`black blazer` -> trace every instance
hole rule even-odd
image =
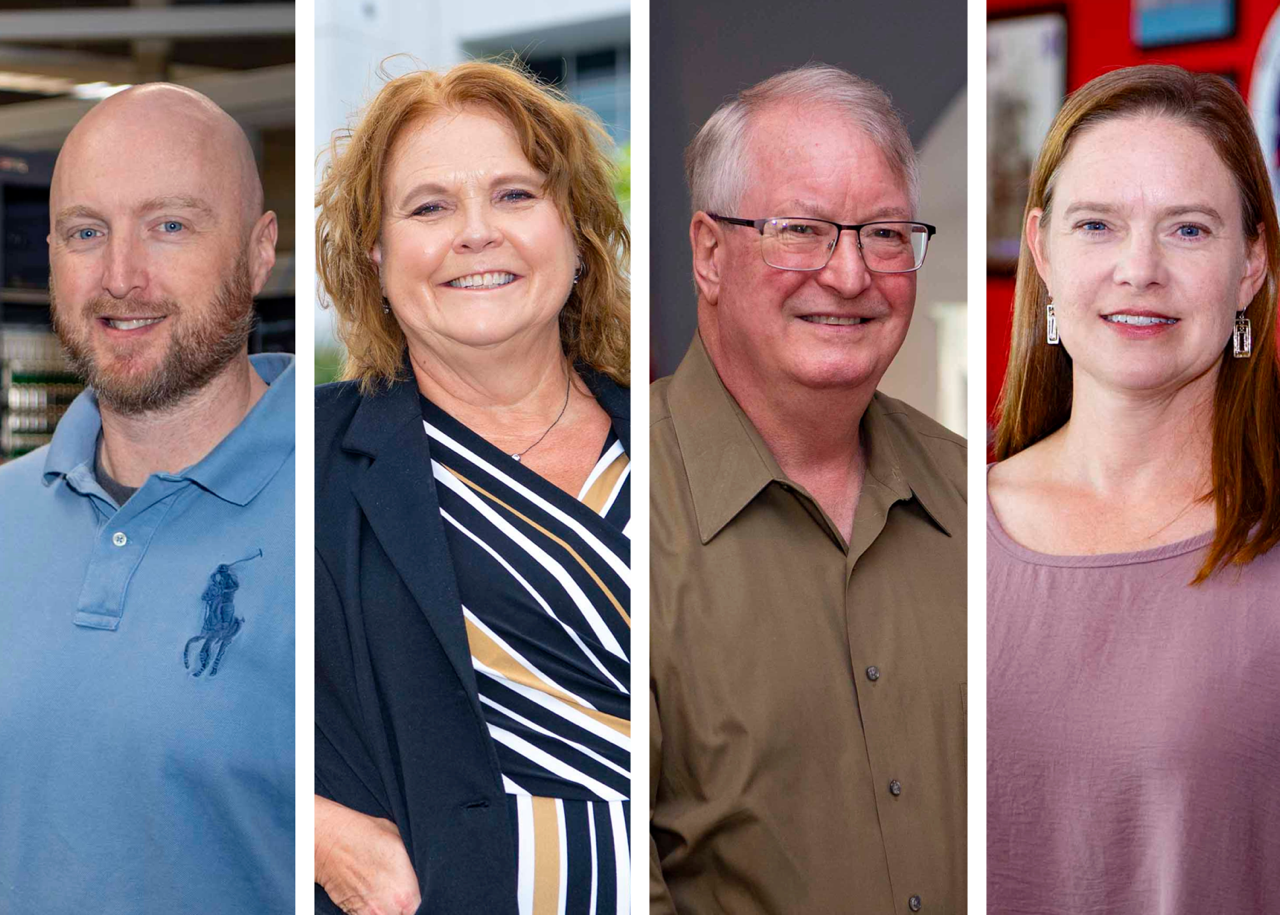
[[[517,913],[515,849],[497,757],[482,716],[454,572],[449,558],[415,382],[411,376],[377,395],[362,397],[352,381],[316,388],[315,615],[315,793],[367,814],[397,823],[421,884],[422,913]],[[578,368],[630,453],[630,393],[602,375]],[[316,885],[316,912],[341,914],[322,888]]]

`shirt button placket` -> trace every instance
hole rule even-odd
[[[128,539],[125,533],[121,531],[116,531],[112,536],[112,542],[115,547],[123,547],[128,544]]]

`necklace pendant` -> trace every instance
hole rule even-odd
[[[511,454],[512,459],[517,462],[521,462],[521,456],[519,453]]]

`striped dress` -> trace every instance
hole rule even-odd
[[[445,530],[457,579],[481,705],[499,759],[517,851],[517,890],[520,915],[622,915],[629,912],[630,726],[630,478],[628,457],[613,430],[577,500],[518,462],[423,398],[422,409]]]

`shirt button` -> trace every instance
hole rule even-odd
[[[880,673],[876,666],[870,666],[866,668],[866,675],[869,680],[874,682],[879,679]]]
[[[116,531],[112,537],[112,543],[117,547],[123,547],[127,544],[128,539],[124,532]]]
[[[899,781],[895,779],[890,781],[889,786],[889,790],[892,795],[896,797],[901,794],[901,786]]]
[[[909,898],[908,905],[912,912],[919,912],[922,907],[922,901],[920,895],[914,895]]]

